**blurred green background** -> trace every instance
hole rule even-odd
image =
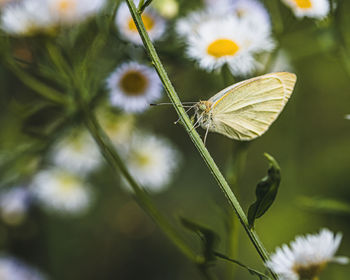
[[[297,20],[288,8],[278,1],[267,0],[265,5],[270,12],[279,47],[285,51],[298,78],[295,90],[284,111],[266,134],[247,145],[246,165],[239,178],[236,192],[245,211],[255,199],[255,186],[266,173],[268,165],[262,153],[267,152],[275,157],[281,166],[282,180],[277,198],[270,210],[256,222],[256,228],[268,250],[273,251],[275,247],[292,240],[298,234],[313,233],[324,227],[344,235],[338,255],[350,255],[350,212],[317,207],[317,201],[305,201],[300,198],[328,198],[350,204],[350,121],[343,117],[350,112],[350,73],[347,43],[350,39],[350,3],[346,1],[338,2],[341,8],[323,22],[316,22],[309,19]],[[13,226],[0,222],[0,250],[17,257],[39,268],[52,279],[150,279],[154,280],[203,279],[196,267],[186,259],[136,203],[133,197],[120,187],[120,178],[106,165],[88,178],[97,193],[96,201],[86,215],[74,218],[49,214],[35,206],[31,207],[28,217],[21,225]],[[180,125],[173,124],[177,117],[171,106],[157,106],[137,117],[137,126],[168,137],[182,153],[181,165],[168,190],[151,196],[156,205],[170,220],[189,244],[200,253],[200,240],[180,224],[179,217],[185,217],[211,228],[220,236],[219,251],[228,254],[227,224],[231,216],[231,208],[193,145]],[[24,86],[3,63],[0,67],[0,128],[0,183],[3,188],[28,183],[37,165],[44,166],[46,148],[56,135],[45,133],[46,129],[62,116],[62,110],[55,106],[46,106],[32,114],[29,109],[45,102]],[[159,54],[182,101],[195,101],[208,98],[226,86],[220,74],[206,73],[185,57],[183,47],[176,37],[172,27],[176,17],[170,23],[168,39],[156,44]],[[132,58],[147,59],[142,48],[121,41],[112,29],[103,51],[94,63],[99,76],[103,78],[120,62]],[[240,144],[217,134],[209,134],[207,147],[222,170],[226,170],[228,160]],[[239,224],[239,238],[235,244],[237,260],[264,271],[259,257]],[[39,59],[44,59],[42,38],[7,39],[2,33],[1,49],[3,62],[10,49],[18,45],[31,48]],[[255,279],[247,271],[219,259],[212,268],[220,279]],[[76,40],[72,49],[77,56],[94,37],[98,29],[95,22],[89,22],[81,38]],[[321,279],[348,279],[350,266],[329,265],[322,275]],[[181,0],[179,18],[199,5],[200,1]],[[79,121],[79,115],[69,121]],[[168,101],[164,93],[163,102]],[[115,57],[114,61],[105,58]]]

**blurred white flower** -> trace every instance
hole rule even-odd
[[[55,22],[63,24],[68,24],[73,23],[80,22],[93,15],[97,14],[105,4],[107,0],[47,0],[49,6],[49,10],[52,18]]]
[[[124,1],[119,7],[116,15],[115,22],[117,28],[122,37],[126,40],[131,42],[135,44],[142,45],[142,41],[139,35],[135,24],[132,18],[127,4]],[[151,40],[154,41],[161,39],[166,29],[166,23],[164,19],[154,10],[149,6],[142,14],[142,19],[146,30]],[[138,1],[136,1],[136,6]]]
[[[350,120],[350,114],[346,114],[348,115],[345,115],[345,119]]]
[[[25,219],[30,202],[30,194],[28,188],[22,187],[11,187],[13,188],[5,189],[1,190],[0,195],[0,211],[2,220],[8,224],[13,225],[17,225],[21,223]]]
[[[92,192],[90,187],[78,177],[67,171],[59,169],[48,169],[40,172],[34,177],[30,187],[33,197],[37,201],[48,210],[54,211],[63,214],[84,214],[87,210],[91,203],[92,197]]]
[[[24,35],[29,36],[41,32],[47,32],[53,30],[54,27],[61,24],[70,24],[79,22],[99,12],[107,0],[23,0],[21,1],[16,1],[5,6],[4,6],[1,17],[1,28],[9,34],[22,36]]]
[[[266,9],[259,1],[253,0],[214,0],[212,1],[206,1],[207,5],[205,9],[192,12],[184,18],[177,21],[176,28],[177,33],[181,36],[194,36],[199,26],[203,23],[210,20],[226,18],[228,16],[234,16],[241,21],[245,21],[246,28],[250,28],[253,33],[257,34],[263,32],[263,33],[271,33],[271,23],[269,15]]]
[[[175,0],[154,0],[152,3],[152,7],[153,7],[157,10],[159,14],[165,18],[170,19],[175,17],[178,13],[179,9],[179,5],[177,1]]]
[[[282,0],[285,4],[291,8],[296,17],[300,18],[307,17],[321,19],[327,16],[329,12],[330,8],[330,4],[329,4],[328,0]]]
[[[297,236],[295,240],[291,243],[289,248],[285,243],[281,248],[277,248],[275,253],[270,258],[270,260],[265,264],[283,279],[286,280],[297,280],[305,279],[316,280],[320,273],[329,262],[333,262],[343,264],[348,264],[348,258],[344,257],[336,257],[334,256],[340,244],[342,237],[343,236],[339,233],[335,235],[327,229],[323,229],[317,234],[309,234],[305,236]]]
[[[166,186],[170,181],[175,170],[179,163],[179,153],[168,141],[162,138],[152,135],[139,132],[134,134],[131,140],[129,149],[125,157],[127,167],[132,176],[144,187],[148,190],[154,192],[158,192],[164,190]]]
[[[105,109],[100,108],[96,114],[99,121],[104,130],[108,136],[112,141],[116,148],[123,147],[129,142],[134,126],[135,119],[133,115],[118,115]]]
[[[145,111],[151,103],[155,101],[161,97],[162,85],[160,80],[154,69],[145,65],[140,64],[136,62],[128,62],[130,63],[125,63],[118,67],[116,69],[107,79],[107,87],[109,91],[109,98],[112,105],[122,109],[127,112],[139,113]]]
[[[0,258],[0,279],[3,280],[42,280],[47,279],[39,271],[31,267],[19,260],[15,258],[9,256],[1,255]]]
[[[210,71],[221,68],[226,63],[233,75],[247,75],[251,73],[255,70],[258,63],[255,59],[254,55],[265,51],[271,51],[274,47],[274,43],[267,30],[255,33],[247,23],[247,21],[241,20],[233,15],[222,18],[209,20],[200,24],[195,35],[187,37],[187,55],[198,62],[200,67],[208,71]]]
[[[45,0],[22,0],[24,1],[11,3],[5,6],[2,11],[1,18],[1,28],[7,33],[14,35],[24,36],[29,36],[35,34],[44,30],[52,27],[52,21],[48,12],[47,8],[47,4]]]
[[[72,129],[65,135],[54,144],[51,151],[51,158],[53,163],[58,166],[78,175],[82,176],[95,169],[100,165],[102,157],[96,144],[94,140],[87,131],[79,129]]]
[[[269,14],[266,9],[262,3],[256,0],[237,0],[233,2],[233,9],[236,16],[242,20],[246,21],[246,24],[256,33],[271,33],[271,23],[270,19]]]

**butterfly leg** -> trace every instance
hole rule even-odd
[[[204,138],[204,144],[206,147],[206,141],[210,126],[210,121],[209,123],[206,130]]]

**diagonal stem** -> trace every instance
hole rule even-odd
[[[224,177],[206,148],[197,132],[192,129],[192,124],[184,109],[181,105],[181,101],[178,96],[170,80],[147,33],[144,26],[139,13],[132,0],[126,0],[130,11],[134,21],[150,59],[158,74],[177,113],[182,121],[183,125],[192,141],[196,147],[223,192],[237,215],[246,232],[262,260],[265,262],[269,259],[268,253],[263,245],[254,229],[249,228],[247,218],[236,197],[230,188]],[[278,280],[278,276],[272,271],[270,271],[274,279]]]

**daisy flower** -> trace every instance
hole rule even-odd
[[[13,188],[5,189],[1,190],[0,195],[0,212],[2,220],[11,225],[17,225],[21,223],[25,219],[29,205],[30,201],[30,194],[28,189],[23,187],[11,187]]]
[[[327,229],[322,229],[320,233],[311,235],[311,234],[304,236],[299,236],[289,245],[284,245],[280,248],[277,248],[275,253],[270,258],[270,260],[265,264],[283,279],[286,280],[298,280],[304,279],[317,280],[320,273],[329,262],[333,262],[343,264],[348,264],[348,258],[344,257],[336,257],[334,256],[340,244],[342,237],[343,236],[339,233],[335,235]]]
[[[246,21],[246,24],[256,33],[263,33],[267,32],[267,33],[271,32],[271,23],[269,15],[263,4],[256,0],[237,0],[233,2],[233,10],[235,15],[242,20]]]
[[[122,37],[126,40],[138,45],[142,45],[142,41],[139,35],[135,24],[133,20],[128,7],[126,3],[122,2],[119,7],[116,15],[115,22],[117,28]],[[166,23],[164,19],[154,10],[149,6],[142,14],[142,20],[150,38],[153,41],[159,40],[163,35],[166,29]]]
[[[59,212],[62,214],[82,214],[87,211],[92,199],[92,193],[90,187],[83,182],[80,178],[67,171],[58,168],[40,171],[33,179],[30,189],[34,199],[40,203],[45,208],[52,211]]]
[[[122,109],[127,112],[139,113],[144,111],[150,106],[148,105],[161,97],[162,86],[161,82],[154,69],[145,65],[140,64],[136,62],[130,62],[123,64],[117,68],[115,70],[107,79],[107,87],[109,91],[109,95],[110,103],[114,106]]]
[[[127,167],[132,176],[143,186],[147,188],[149,191],[158,192],[164,189],[166,185],[170,182],[172,176],[179,162],[179,154],[167,140],[148,134],[135,133],[132,138],[130,143],[130,147],[125,157]]]
[[[99,121],[104,130],[108,136],[112,141],[116,148],[123,146],[129,142],[134,126],[135,120],[134,116],[130,115],[118,115],[114,113],[101,108],[101,109],[97,110],[96,114]]]
[[[69,24],[73,23],[80,22],[93,15],[98,13],[105,4],[107,2],[104,0],[47,0],[49,7],[50,14],[54,21],[58,23],[65,24]]]
[[[152,5],[158,12],[161,16],[167,19],[171,19],[175,17],[178,13],[179,9],[179,5],[177,1],[175,0],[154,0],[152,3]]]
[[[274,48],[274,44],[269,32],[263,32],[255,33],[245,21],[241,21],[236,17],[232,15],[223,18],[210,20],[203,22],[197,29],[197,34],[187,38],[188,42],[187,55],[198,62],[200,67],[208,71],[210,71],[221,68],[226,63],[233,75],[247,75],[253,72],[258,64],[253,55],[266,51],[270,51]]]
[[[285,4],[291,8],[296,17],[300,18],[307,17],[321,19],[327,16],[329,12],[330,8],[330,4],[329,4],[328,0],[282,0]]]
[[[46,279],[39,271],[33,268],[19,260],[13,257],[2,255],[0,257],[0,279],[5,280],[42,280]]]
[[[59,167],[64,168],[72,172],[80,175],[84,175],[90,172],[95,169],[100,165],[101,161],[101,155],[97,146],[94,140],[89,133],[84,130],[77,129],[71,131],[56,142],[52,148],[51,153],[51,159],[53,163]]]
[[[2,11],[1,18],[1,27],[5,32],[13,35],[26,36],[32,35],[42,31],[48,28],[52,27],[52,21],[48,12],[47,8],[47,4],[45,0],[22,0],[24,1],[11,3],[5,6]]]

